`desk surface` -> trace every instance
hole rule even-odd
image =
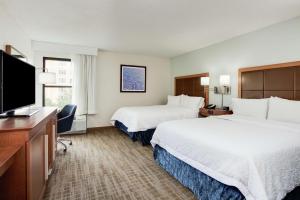
[[[15,156],[17,153],[21,148],[21,146],[11,146],[7,147],[0,147],[0,178],[12,164],[14,162]]]
[[[43,107],[38,110],[40,111],[36,113],[29,117],[15,117],[3,119],[0,119],[0,132],[15,131],[28,130],[33,128],[43,120],[45,120],[45,116],[49,116],[50,114],[55,112],[56,113],[57,108],[53,107]]]

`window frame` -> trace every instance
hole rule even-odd
[[[48,85],[42,84],[42,94],[43,92],[42,97],[43,95],[42,103],[44,107],[45,105],[45,88],[72,88],[72,86],[60,85]],[[45,72],[46,66],[46,61],[49,60],[60,61],[71,62],[71,59],[70,58],[66,58],[50,57],[43,57],[43,72]]]

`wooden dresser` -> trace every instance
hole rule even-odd
[[[48,175],[52,168],[55,159],[56,143],[56,108],[43,107],[37,113],[27,118],[16,118],[0,119],[0,148],[2,160],[1,162],[2,170],[0,177],[0,200],[37,200],[42,199]]]

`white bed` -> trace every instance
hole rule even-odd
[[[188,107],[177,105],[155,105],[151,106],[127,107],[123,107],[117,110],[113,115],[111,119],[113,124],[116,120],[124,124],[128,128],[127,131],[130,132],[147,131],[145,130],[156,128],[158,124],[166,121],[183,119],[190,118],[194,118],[198,116],[199,109],[193,109]]]
[[[138,132],[156,128],[158,124],[166,121],[184,119],[194,118],[198,117],[198,113],[200,108],[204,106],[204,98],[200,97],[192,97],[184,95],[174,96],[169,95],[167,105],[140,106],[136,107],[123,107],[118,109],[113,115],[111,119],[112,124],[115,125],[115,121],[121,122],[125,127],[126,125],[127,132]]]
[[[165,149],[172,155],[224,184],[237,187],[247,200],[277,200],[281,199],[298,185],[300,185],[300,124],[294,123],[287,123],[262,119],[258,120],[248,117],[231,115],[227,116],[211,117],[206,118],[172,121],[161,123],[157,128],[151,141],[153,146],[158,145]]]

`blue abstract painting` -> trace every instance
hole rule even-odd
[[[146,67],[140,66],[121,65],[121,92],[146,92]]]

